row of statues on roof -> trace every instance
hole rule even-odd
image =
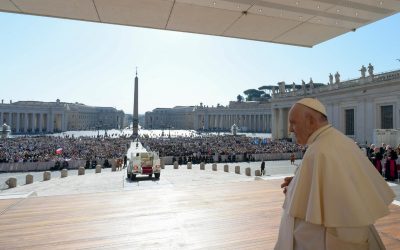
[[[340,76],[339,72],[336,72],[334,76],[335,78],[335,83],[340,83]],[[333,84],[334,83],[333,80],[333,76],[330,72],[329,77],[329,84]]]
[[[361,77],[364,78],[365,78],[365,74],[368,69],[369,76],[374,76],[373,70],[374,72],[374,67],[370,62],[367,68],[363,65],[359,71],[361,72]],[[336,72],[335,75],[329,74],[329,83],[327,84],[332,84],[336,83],[336,84],[340,83],[340,76],[339,72]],[[280,82],[279,84],[278,82],[280,94],[285,92],[284,86],[284,82]],[[311,77],[310,80],[308,84],[310,89],[313,89],[314,87],[314,83]],[[306,84],[304,80],[302,80],[302,90],[305,90],[306,88]],[[295,91],[296,89],[296,85],[294,81],[293,84],[292,91]],[[273,87],[273,90],[274,95],[276,91]]]
[[[374,76],[373,72],[374,68],[371,64],[372,63],[369,63],[368,68],[368,72],[370,77],[373,77]],[[365,78],[365,76],[367,69],[363,64],[360,70],[359,70],[361,73],[361,77],[364,78]]]

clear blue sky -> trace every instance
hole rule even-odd
[[[311,48],[306,48],[245,40],[121,26],[5,13],[0,13],[0,87],[0,99],[17,101],[22,100],[54,101],[58,98],[66,102],[78,102],[95,106],[108,106],[123,110],[127,113],[132,113],[134,74],[137,65],[139,77],[139,114],[160,107],[172,107],[178,105],[198,105],[201,101],[206,105],[227,104],[246,89],[257,88],[263,85],[275,85],[280,81],[301,83],[303,78],[307,83],[312,76],[314,82],[328,83],[328,74],[339,71],[342,80],[359,76],[361,65],[374,64],[375,73],[400,69],[400,62],[395,59],[400,58],[400,14],[395,15],[363,27],[354,32],[347,33]]]

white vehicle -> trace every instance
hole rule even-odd
[[[152,178],[153,173],[155,178],[159,179],[160,177],[161,168],[160,164],[160,160],[157,153],[155,152],[137,152],[136,154],[132,153],[131,157],[130,157],[127,169],[127,176],[132,180],[136,179],[136,175],[148,175],[150,179],[151,178]]]

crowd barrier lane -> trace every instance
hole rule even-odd
[[[254,161],[260,161],[265,160],[265,161],[286,160],[290,160],[290,157],[292,153],[288,152],[290,153],[271,153],[255,154],[251,154],[251,155],[254,159]],[[165,165],[173,165],[173,156],[167,156],[163,157],[160,157],[164,162]],[[244,159],[244,155],[242,154],[235,154],[236,162],[241,162],[245,161]],[[220,155],[221,159],[221,163],[228,162],[228,155]],[[295,159],[301,159],[302,157],[302,152],[295,152]],[[219,160],[219,155],[213,155],[213,161],[218,164]],[[201,157],[209,157],[209,155],[201,155]],[[177,160],[179,156],[175,156],[176,161]]]

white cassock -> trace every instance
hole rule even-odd
[[[297,171],[288,188],[283,206],[283,210],[276,250],[300,250],[307,249],[312,250],[385,249],[379,236],[373,225],[377,219],[389,214],[388,205],[393,201],[395,194],[376,170],[368,159],[353,141],[334,128],[330,125],[326,125],[313,133],[307,141],[308,148],[303,158],[302,164]]]

